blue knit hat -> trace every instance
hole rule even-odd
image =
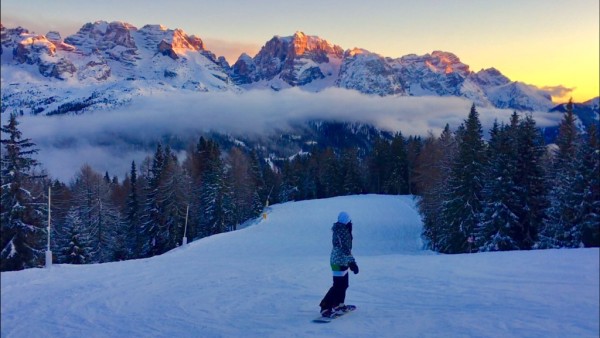
[[[347,224],[351,222],[351,219],[349,214],[343,211],[339,213],[338,218],[338,222],[343,224]]]

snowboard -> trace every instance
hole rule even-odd
[[[342,313],[338,313],[332,317],[323,317],[321,316],[312,320],[313,323],[328,323],[335,319],[342,317],[356,310],[356,306],[352,305],[347,305],[348,309],[348,311]]]

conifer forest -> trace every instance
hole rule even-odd
[[[87,264],[142,258],[159,255],[180,246],[184,237],[191,241],[236,229],[257,218],[269,204],[356,194],[415,195],[422,218],[425,249],[448,254],[494,251],[589,247],[600,247],[600,149],[597,126],[593,124],[584,131],[578,128],[570,102],[559,126],[558,136],[552,144],[546,143],[531,114],[514,112],[507,123],[496,122],[490,130],[484,131],[474,104],[465,121],[454,131],[447,126],[440,135],[405,136],[401,133],[372,139],[366,148],[315,145],[310,152],[269,162],[259,150],[236,146],[224,148],[217,140],[203,136],[187,146],[185,159],[180,161],[169,145],[157,141],[154,154],[140,163],[131,161],[130,171],[121,179],[108,172],[100,173],[84,163],[71,182],[62,182],[48,176],[36,159],[36,143],[20,132],[17,116],[13,115],[2,129],[1,188],[1,271],[8,271],[43,266],[48,243],[48,223],[50,219],[50,246],[54,263]],[[49,190],[51,194],[51,210],[47,210]]]

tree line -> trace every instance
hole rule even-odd
[[[84,164],[71,182],[67,184],[40,174],[34,142],[21,136],[14,114],[2,129],[3,133],[1,223],[1,271],[18,270],[42,265],[46,248],[48,186],[52,191],[51,248],[56,263],[85,264],[149,257],[161,254],[181,245],[184,236],[192,240],[237,229],[241,224],[254,219],[263,211],[265,204],[366,193],[416,195],[424,226],[423,236],[429,249],[445,253],[565,247],[600,246],[600,229],[599,151],[596,128],[591,128],[584,136],[577,131],[571,102],[561,124],[555,147],[549,151],[531,115],[520,116],[515,112],[508,124],[494,124],[488,140],[484,139],[477,111],[474,105],[466,121],[453,133],[448,125],[439,136],[405,137],[399,132],[391,137],[376,137],[368,148],[350,147],[313,147],[310,151],[288,158],[266,160],[258,150],[235,146],[224,151],[216,140],[203,137],[187,147],[185,160],[179,161],[169,145],[157,144],[155,152],[141,163],[132,162],[130,171],[122,181],[108,173],[101,174]]]
[[[519,116],[515,111],[507,124],[496,122],[490,131],[489,141],[484,141],[479,115],[474,105],[465,121],[452,133],[447,126],[439,137],[431,135],[425,139],[419,162],[415,168],[420,194],[418,205],[424,221],[424,236],[430,249],[444,253],[450,253],[600,246],[600,151],[597,128],[594,124],[582,135],[577,127],[571,100],[559,125],[559,132],[555,144],[547,146],[531,115]]]

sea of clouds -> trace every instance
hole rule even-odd
[[[124,176],[134,159],[139,164],[151,151],[139,144],[154,144],[167,135],[185,139],[194,138],[206,131],[217,131],[239,136],[252,137],[281,131],[294,124],[309,120],[323,120],[366,123],[387,131],[401,131],[405,136],[412,135],[426,136],[430,132],[438,136],[447,123],[454,131],[467,117],[473,102],[463,98],[453,97],[420,97],[372,96],[349,90],[332,88],[317,93],[307,92],[297,88],[278,91],[258,90],[241,93],[215,93],[171,92],[136,98],[131,104],[109,111],[90,112],[78,115],[52,116],[20,116],[20,127],[24,137],[33,139],[39,149],[38,158],[51,177],[68,182],[85,162],[100,172],[108,171],[111,175]],[[508,122],[513,110],[488,107],[477,107],[485,135],[495,121]],[[543,112],[532,112],[538,127],[557,125],[562,115]]]

